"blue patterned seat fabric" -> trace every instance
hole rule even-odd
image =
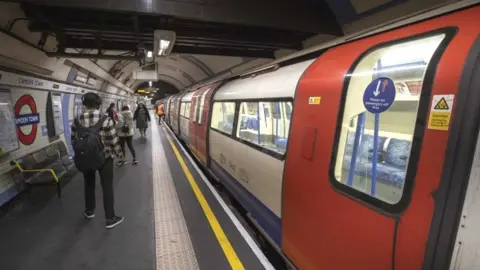
[[[387,141],[387,137],[379,137],[378,143],[377,174],[377,181],[383,182],[398,187],[402,187],[405,181],[406,169],[411,147],[411,141],[396,139],[391,138],[386,149],[384,149],[384,145]],[[355,174],[360,176],[371,177],[372,175],[373,139],[373,135],[364,135],[358,148],[357,153],[357,158],[355,168]],[[351,131],[347,136],[347,142],[345,150],[343,165],[343,169],[348,171],[350,167],[351,163],[353,148],[355,133]]]
[[[276,139],[276,144],[279,148],[284,149],[286,149],[286,147],[288,139],[284,138],[280,138],[280,137]]]

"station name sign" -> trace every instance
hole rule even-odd
[[[43,81],[32,78],[25,78],[21,77],[18,79],[18,83],[21,85],[25,85],[39,87],[44,87],[44,83]]]
[[[125,98],[125,96],[115,95],[117,94],[106,93],[91,89],[78,86],[68,85],[68,84],[50,81],[48,80],[40,79],[30,76],[21,75],[10,72],[0,70],[0,85],[21,86],[33,88],[50,91],[59,92],[65,92],[78,94],[82,94],[86,92],[92,91],[98,93],[102,98],[106,97],[113,98]]]

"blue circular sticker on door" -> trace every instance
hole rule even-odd
[[[388,78],[382,77],[372,81],[365,90],[363,98],[363,103],[367,111],[371,113],[376,114],[382,113],[389,109],[393,103],[395,99],[396,93],[394,82]]]

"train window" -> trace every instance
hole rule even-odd
[[[340,135],[338,142],[337,154],[334,173],[337,181],[356,190],[389,204],[395,204],[399,202],[402,196],[411,150],[413,135],[417,119],[417,115],[424,76],[432,56],[444,38],[444,34],[430,36],[382,47],[372,51],[362,57],[352,73],[348,74],[350,78],[347,89]],[[373,104],[378,100],[383,103]]]
[[[171,101],[170,104],[170,109],[169,107],[170,113],[171,115],[175,110],[175,102]]]
[[[180,107],[180,116],[185,116],[185,106],[186,106],[185,102],[181,102]]]
[[[210,88],[205,91],[204,92],[201,97],[200,101],[200,105],[199,114],[198,124],[201,124],[202,122],[203,113],[205,102],[206,96],[207,94],[210,90]]]
[[[194,97],[195,103],[195,104],[193,112],[193,122],[196,122],[197,120],[197,111],[199,106],[198,105],[198,96],[196,96]]]
[[[213,106],[211,124],[211,128],[220,131],[229,135],[231,135],[233,130],[234,117],[235,113],[235,102],[215,102]]]
[[[291,119],[292,109],[292,105],[291,103],[287,103],[285,107],[287,119],[289,120]]]
[[[191,103],[190,102],[186,102],[185,104],[185,108],[184,117],[188,119],[190,118],[190,107]]]
[[[286,150],[286,146],[288,138],[290,123],[288,116],[282,108],[292,104],[290,102],[282,101],[280,102],[242,102],[240,105],[241,110],[239,115],[237,131],[237,137],[245,141],[262,147],[280,154],[284,154]]]

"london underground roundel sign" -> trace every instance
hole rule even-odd
[[[14,107],[15,121],[17,127],[17,131],[20,142],[26,145],[31,145],[35,141],[37,133],[38,125],[40,121],[40,117],[38,112],[34,98],[30,95],[27,94],[20,97],[16,103]]]

